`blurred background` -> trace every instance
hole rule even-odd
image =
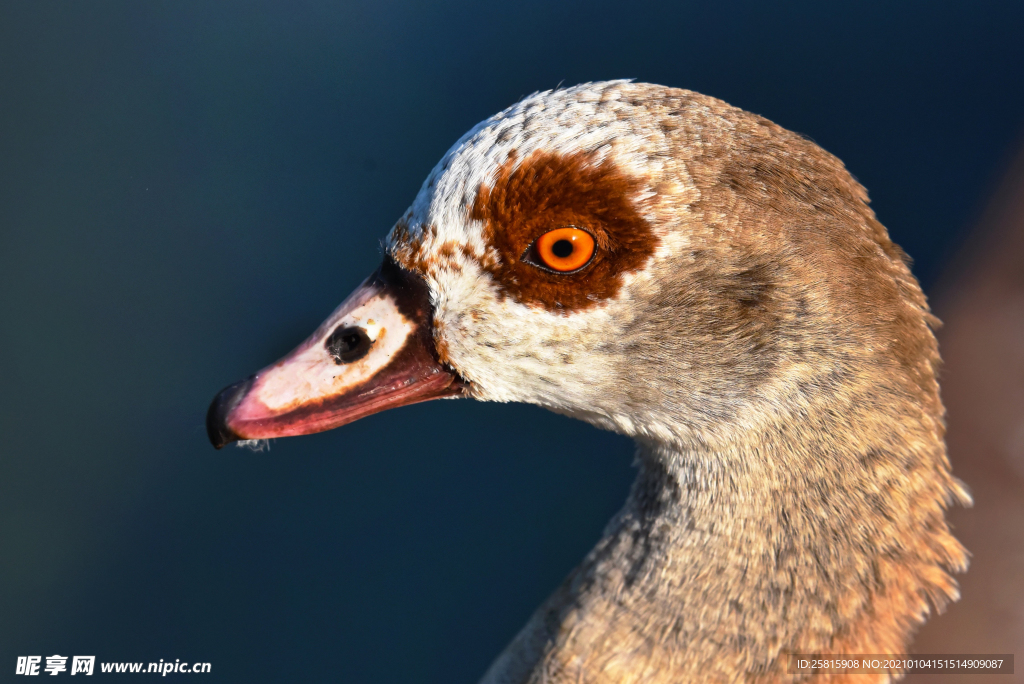
[[[205,409],[217,390],[276,359],[305,337],[381,259],[380,242],[445,150],[469,127],[534,91],[591,80],[631,78],[702,91],[807,135],[841,158],[869,191],[879,218],[915,260],[915,271],[947,324],[942,334],[953,467],[975,492],[976,507],[952,513],[958,535],[976,555],[959,603],[923,630],[917,652],[1011,652],[1024,643],[1024,162],[1024,2],[689,2],[247,1],[47,3],[13,0],[0,5],[0,618],[0,681],[11,675],[17,655],[95,654],[100,661],[208,661],[214,669],[203,681],[475,682],[536,607],[588,550],[624,499],[632,477],[629,441],[532,407],[453,401],[403,407],[322,435],[274,441],[267,452],[210,448],[203,427]]]

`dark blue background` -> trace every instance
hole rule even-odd
[[[928,288],[960,247],[1024,127],[1024,4],[1017,2],[728,3],[375,2],[4,2],[0,15],[0,680],[12,675],[16,655],[95,654],[102,661],[209,660],[216,681],[474,682],[541,601],[588,549],[625,496],[631,477],[629,441],[531,407],[439,401],[379,415],[327,434],[276,441],[269,452],[210,448],[203,430],[203,412],[216,391],[280,356],[303,338],[380,261],[380,241],[441,155],[467,128],[532,91],[589,80],[628,77],[706,92],[808,135],[841,158],[869,189],[881,221],[916,260],[916,272]]]

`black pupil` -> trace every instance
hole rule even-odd
[[[371,341],[364,330],[358,327],[339,327],[327,338],[325,345],[328,351],[334,359],[336,364],[350,363],[359,359],[366,355],[372,345]]]
[[[554,243],[551,248],[553,254],[559,258],[565,258],[571,255],[574,249],[572,242],[566,239],[561,239]]]

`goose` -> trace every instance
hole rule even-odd
[[[540,607],[480,680],[485,684],[798,681],[812,676],[787,671],[792,654],[904,654],[915,629],[959,594],[953,574],[967,570],[967,552],[952,535],[944,515],[949,505],[970,503],[967,488],[952,475],[945,447],[934,317],[902,251],[875,217],[864,189],[837,159],[806,138],[750,113],[696,92],[629,81],[608,81],[536,93],[472,128],[445,154],[386,238],[383,264],[346,299],[309,338],[283,359],[219,393],[210,406],[206,423],[213,446],[324,431],[389,408],[442,397],[531,403],[634,438],[636,476],[626,502],[583,561]],[[899,673],[818,675],[821,681],[887,681]]]

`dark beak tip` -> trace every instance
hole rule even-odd
[[[207,434],[212,445],[218,450],[230,443],[243,438],[229,428],[227,420],[231,412],[245,396],[248,392],[256,376],[250,376],[249,378],[226,387],[215,397],[207,412],[206,421]]]

